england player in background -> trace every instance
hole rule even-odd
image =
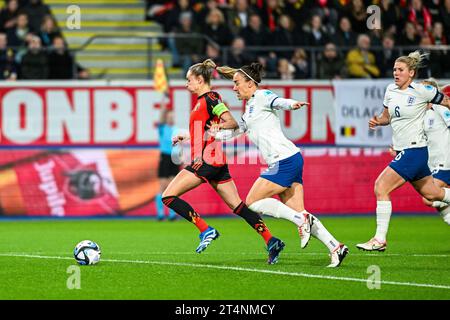
[[[434,104],[429,104],[429,107],[425,114],[424,125],[425,131],[427,138],[429,157],[428,165],[432,173],[433,179],[435,184],[440,187],[448,187],[450,184],[450,110],[440,105]],[[445,222],[450,225],[450,205],[440,201],[431,202],[424,198],[423,199],[425,204],[435,207],[442,217]],[[439,87],[434,79],[428,79],[421,82],[426,85],[431,85],[436,88]],[[442,89],[442,92],[448,95],[450,91],[450,85],[448,85]]]
[[[424,129],[424,119],[428,103],[439,104],[450,109],[450,99],[445,95],[432,86],[413,82],[418,70],[423,64],[424,56],[418,50],[406,56],[402,56],[396,59],[393,69],[395,83],[388,86],[385,93],[383,113],[379,116],[374,116],[369,122],[369,128],[374,129],[378,126],[392,125],[393,134],[393,148],[397,151],[397,155],[378,177],[375,183],[375,193],[377,201],[376,214],[377,226],[375,236],[365,243],[356,244],[357,248],[368,251],[384,251],[386,247],[386,240],[392,209],[390,194],[408,181],[425,198],[429,201],[441,201],[450,204],[450,189],[440,187],[434,184],[428,164],[428,153],[426,135]]]
[[[254,183],[246,199],[246,203],[251,210],[278,218],[284,218],[296,224],[301,240],[301,248],[306,247],[311,235],[317,238],[326,245],[330,252],[331,262],[327,267],[338,267],[348,253],[348,248],[333,237],[317,218],[305,210],[304,203],[302,174],[303,170],[303,159],[299,149],[289,140],[283,134],[277,110],[296,110],[309,103],[279,97],[270,90],[263,90],[258,87],[262,77],[262,65],[258,63],[253,63],[237,69],[224,66],[215,69],[225,77],[234,81],[233,89],[236,93],[239,100],[246,100],[245,112],[238,126],[232,130],[222,130],[221,124],[212,127],[211,132],[219,139],[224,140],[245,132],[251,140],[258,148],[269,167]],[[280,197],[281,202],[273,198],[276,194]]]

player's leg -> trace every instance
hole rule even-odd
[[[434,206],[436,207],[443,219],[447,224],[450,224],[450,206],[445,202],[441,201],[441,197],[445,199],[448,188],[444,188],[448,185],[443,181],[438,179],[434,179],[430,176],[421,179],[411,183],[414,187],[424,198],[426,200]]]
[[[388,165],[383,171],[376,180],[374,190],[377,202],[376,213],[377,226],[375,236],[367,242],[355,245],[360,249],[370,251],[384,251],[386,247],[386,237],[392,212],[392,205],[390,199],[391,192],[402,186],[407,181],[402,177],[398,173]]]
[[[211,182],[211,185],[228,206],[234,213],[240,216],[256,231],[261,235],[267,244],[272,236],[269,230],[262,219],[259,214],[249,209],[246,205],[241,199],[239,195],[235,184],[233,180],[224,183],[216,182]]]
[[[311,235],[313,236],[323,243],[330,251],[331,262],[328,267],[338,267],[348,253],[348,248],[342,243],[335,239],[333,235],[326,229],[318,218],[305,210],[304,205],[304,198],[303,185],[299,183],[293,183],[293,185],[280,194],[280,200],[285,204],[296,211],[310,216],[310,221]],[[303,230],[299,227],[299,233],[301,237]]]
[[[159,177],[160,191],[156,196],[155,198],[155,202],[157,211],[157,219],[159,220],[163,220],[165,216],[164,211],[164,205],[162,201],[162,194],[167,187],[169,183],[170,182],[168,178],[164,177]]]
[[[278,200],[270,197],[283,193],[288,188],[261,177],[259,177],[255,182],[247,195],[246,202],[249,208],[255,212],[271,216],[276,218],[280,218],[288,220],[300,227],[305,223],[305,217],[298,212],[289,207]]]
[[[171,181],[163,193],[162,198],[163,203],[169,208],[174,210],[175,212],[188,221],[196,225],[200,232],[203,232],[208,229],[208,225],[190,205],[185,201],[179,198],[183,194],[195,188],[204,182],[201,178],[198,177],[193,173],[185,169],[178,173],[176,177]]]

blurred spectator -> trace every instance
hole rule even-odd
[[[52,49],[48,55],[49,67],[49,72],[48,79],[74,79],[74,60],[73,58],[66,48],[64,40],[61,36],[56,36],[53,40],[53,44]]]
[[[276,30],[277,26],[277,21],[279,21],[281,15],[285,14],[285,13],[282,7],[283,1],[277,0],[265,0],[262,7],[261,12],[262,20],[264,25],[268,28],[270,32],[274,32]]]
[[[200,24],[200,28],[203,29],[206,27],[206,23],[207,17],[212,10],[217,9],[221,11],[225,18],[225,16],[223,12],[219,7],[218,1],[214,0],[206,0],[201,9],[197,12],[197,16],[199,24]]]
[[[301,23],[302,21],[306,21],[307,20],[309,15],[310,15],[310,10],[312,6],[312,2],[311,1],[299,0],[286,0],[285,2],[284,0],[285,9],[285,13],[289,15],[292,19],[292,20],[296,22],[296,26],[297,30],[302,28]]]
[[[47,15],[51,15],[51,11],[49,7],[45,4],[42,3],[42,0],[29,0],[29,3],[20,11],[26,14],[27,14],[29,21],[29,25],[32,30],[38,30],[40,29],[43,18]]]
[[[39,37],[41,38],[42,44],[45,47],[51,46],[55,37],[62,37],[61,33],[53,16],[49,15],[46,15],[43,20],[42,23],[40,30]]]
[[[363,0],[351,0],[348,5],[347,8],[348,11],[347,14],[351,23],[353,29],[357,34],[363,33],[367,31],[367,24],[366,26],[367,16],[366,7],[363,2]]]
[[[13,49],[7,47],[7,39],[6,34],[0,32],[0,80],[10,80],[12,81],[17,79],[17,65],[15,61],[14,53]]]
[[[408,14],[408,21],[414,23],[419,34],[426,32],[431,31],[432,22],[432,18],[430,13],[428,9],[423,5],[422,0],[411,0],[411,3]]]
[[[413,23],[409,21],[405,23],[405,28],[403,32],[403,36],[399,37],[400,39],[399,44],[403,46],[417,46],[420,42],[420,37],[417,33],[416,27]]]
[[[291,59],[291,62],[295,69],[295,79],[305,79],[310,77],[310,67],[308,62],[308,58],[306,53],[305,50],[299,48],[295,50],[293,55]]]
[[[240,36],[244,39],[247,46],[262,46],[269,45],[271,38],[269,33],[266,27],[262,23],[261,18],[257,13],[252,13],[249,18],[249,22],[247,26],[241,31]]]
[[[295,72],[295,68],[287,59],[283,58],[282,58],[278,60],[278,69],[277,67],[278,74],[278,78],[282,80],[293,80],[294,78]]]
[[[339,23],[339,27],[334,37],[334,41],[337,46],[341,46],[350,47],[356,45],[356,35],[353,31],[352,29],[350,20],[345,16],[344,16],[340,19]]]
[[[238,35],[241,31],[241,30],[247,26],[250,15],[254,10],[251,9],[248,3],[248,0],[236,0],[233,7],[228,10],[226,17],[229,27],[231,31],[234,35]]]
[[[401,31],[403,26],[402,24],[400,12],[398,7],[390,0],[381,0],[380,2],[381,16],[381,20],[382,28],[385,33],[390,33],[395,34]]]
[[[175,42],[176,54],[172,57],[179,56],[179,62],[185,73],[193,63],[198,61],[201,55],[203,55],[204,51],[203,39],[198,37],[192,37],[190,33],[195,33],[196,31],[193,26],[193,18],[191,12],[183,12],[180,16],[180,24],[181,26],[179,30],[178,29],[176,34],[187,37],[176,37]]]
[[[445,36],[444,31],[443,24],[440,22],[436,22],[433,24],[433,28],[431,34],[431,43],[434,45],[447,45],[448,43],[446,35]]]
[[[181,15],[184,13],[189,13],[191,16],[193,20],[194,17],[194,13],[192,9],[191,10],[191,5],[189,0],[177,0],[176,4],[172,9],[167,12],[167,15],[165,20],[165,24],[164,31],[167,32],[173,32],[180,29],[181,27],[180,23],[181,19]]]
[[[288,15],[281,15],[279,19],[279,26],[273,34],[273,39],[272,46],[279,47],[293,47],[299,44],[299,40],[296,35],[293,31],[294,27],[292,20]],[[278,57],[289,58],[293,55],[293,50],[280,50],[275,52]]]
[[[227,56],[227,64],[231,67],[238,68],[244,65],[254,62],[254,55],[250,53],[246,49],[246,47],[244,39],[240,37],[236,37],[233,41],[230,49]]]
[[[445,34],[450,35],[450,0],[441,0],[443,1],[440,7],[439,11],[440,15],[439,14],[440,20],[443,24],[444,30],[445,30]]]
[[[318,71],[317,69],[319,79],[340,79],[346,77],[345,66],[345,62],[343,58],[338,54],[335,44],[331,43],[326,43],[324,50],[319,58],[317,65],[318,65]]]
[[[223,13],[218,9],[212,9],[209,13],[206,19],[206,26],[202,33],[210,38],[215,42],[222,46],[230,46],[233,36],[227,25],[226,26]]]
[[[346,63],[348,71],[349,76],[353,78],[376,78],[380,75],[380,71],[376,64],[376,60],[374,54],[370,52],[370,38],[365,34],[360,34],[357,39],[357,48],[350,50],[347,55],[346,59]]]
[[[431,75],[437,78],[441,78],[445,77],[446,73],[450,66],[450,59],[448,50],[430,50],[430,62],[429,66],[431,71]],[[447,39],[443,31],[443,25],[439,22],[435,22],[433,25],[433,29],[429,37],[430,45],[436,45],[436,46],[448,44]]]
[[[15,27],[17,22],[17,18],[19,11],[18,1],[16,0],[9,0],[4,8],[1,9],[0,14],[0,31],[3,32],[7,29]]]
[[[48,79],[48,58],[46,53],[42,49],[41,41],[39,37],[33,36],[30,41],[28,47],[27,53],[23,56],[20,67],[20,79]]]
[[[393,73],[392,68],[394,64],[396,59],[400,56],[400,53],[394,48],[395,44],[395,40],[393,36],[389,34],[385,34],[382,41],[382,49],[377,55],[377,64],[380,69],[380,78],[391,78]]]
[[[8,44],[10,46],[15,47],[19,47],[26,46],[26,37],[28,33],[32,31],[29,26],[28,23],[28,17],[25,13],[20,13],[17,18],[17,22],[16,26],[11,28],[7,30]]]
[[[311,15],[318,15],[320,18],[323,26],[328,34],[333,34],[335,33],[338,21],[338,15],[337,10],[333,8],[332,4],[332,0],[315,0],[315,7],[311,11]]]
[[[310,27],[310,31],[307,33],[306,40],[307,45],[312,46],[323,46],[327,43],[329,42],[329,37],[325,29],[322,24],[322,21],[319,15],[313,15],[311,18]]]

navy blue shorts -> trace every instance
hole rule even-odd
[[[269,166],[269,168],[261,174],[261,177],[277,184],[284,187],[289,187],[295,182],[303,184],[302,176],[304,163],[303,158],[299,152],[290,157],[277,162]]]
[[[432,174],[428,166],[428,147],[422,147],[420,148],[412,148],[397,152],[397,156],[391,162],[389,166],[395,171],[403,178],[407,181],[416,181]]]
[[[450,185],[450,170],[444,170],[436,169],[438,170],[433,170],[432,174],[433,178],[438,179],[444,182],[448,185]]]

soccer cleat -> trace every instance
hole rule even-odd
[[[220,236],[219,232],[215,229],[213,227],[209,226],[208,228],[199,235],[200,241],[200,243],[196,249],[196,253],[200,253],[203,251],[209,246],[212,241],[216,239]]]
[[[382,252],[386,250],[387,243],[378,241],[376,238],[373,238],[368,241],[369,242],[358,244],[356,246],[357,248],[366,251],[380,251]]]
[[[305,221],[302,225],[298,227],[298,232],[300,237],[301,243],[301,248],[304,249],[308,245],[311,235],[311,228],[314,219],[312,215],[308,213],[305,213],[304,216]]]
[[[348,253],[349,252],[348,247],[343,244],[339,244],[339,246],[330,253],[331,261],[331,263],[326,267],[333,268],[338,267],[342,262]]]
[[[268,264],[273,264],[277,263],[280,252],[282,251],[285,245],[280,239],[273,237],[271,237],[267,245],[267,250],[269,254],[268,257]]]

